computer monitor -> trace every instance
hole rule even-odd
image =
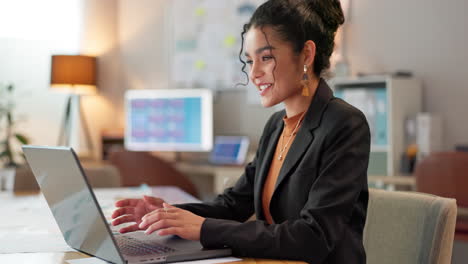
[[[150,90],[130,90],[125,93],[125,102],[126,122],[124,143],[126,149],[134,151],[211,151],[213,143],[213,98],[211,90],[205,89],[154,89]]]

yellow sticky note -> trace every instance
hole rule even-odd
[[[195,9],[195,14],[197,17],[201,17],[205,16],[206,12],[206,9],[201,7],[199,7]]]
[[[228,47],[229,48],[234,46],[236,42],[236,40],[235,36],[231,35],[227,35],[229,36],[225,37],[223,42],[224,42],[225,47]]]
[[[202,60],[197,60],[195,63],[195,68],[198,70],[202,70],[206,68],[206,62]]]

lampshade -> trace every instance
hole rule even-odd
[[[51,72],[51,88],[64,90],[78,94],[92,94],[96,93],[96,59],[95,57],[80,55],[52,55]]]

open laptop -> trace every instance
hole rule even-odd
[[[68,147],[23,146],[23,151],[37,181],[67,244],[77,250],[117,264],[126,263],[160,263],[201,259],[231,255],[231,249],[227,248],[215,249],[204,249],[198,241],[185,240],[177,236],[159,236],[154,233],[148,236],[141,231],[124,234],[113,232],[107,222],[85,175],[82,167],[73,149]]]

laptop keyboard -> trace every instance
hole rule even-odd
[[[153,242],[145,242],[131,237],[125,236],[115,236],[116,241],[120,249],[122,254],[130,256],[141,256],[146,255],[163,254],[168,253],[176,251],[169,247]]]

